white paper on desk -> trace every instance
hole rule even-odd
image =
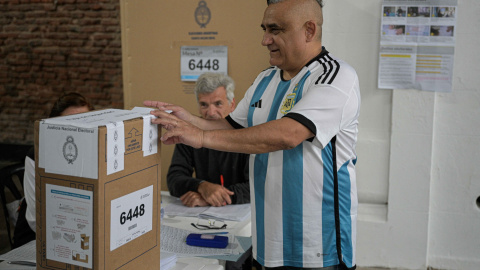
[[[177,257],[175,253],[165,252],[160,252],[160,269],[165,270],[167,270],[171,268],[176,265],[177,261]]]
[[[209,248],[194,246],[190,246],[186,244],[186,238],[192,231],[185,230],[164,225],[161,225],[161,252],[168,252],[175,253],[179,257],[205,256],[224,255],[235,254],[239,252],[244,252],[241,246],[233,235],[229,235],[229,245],[225,249],[217,248]]]
[[[4,254],[0,254],[0,260],[11,261],[20,261],[31,262],[35,263],[36,261],[36,240],[33,240],[28,243],[10,251]]]
[[[176,199],[165,206],[165,214],[171,216],[180,216],[191,217],[195,217],[199,216],[202,212],[206,211],[209,207],[188,207],[183,205],[179,198]]]
[[[212,218],[222,220],[238,221],[242,221],[246,219],[250,216],[251,212],[251,204],[244,204],[228,205],[220,207],[189,207],[185,206],[181,203],[180,199],[176,199],[165,207],[165,214],[172,216],[200,217],[205,219]]]
[[[237,204],[233,205],[228,205],[220,207],[209,207],[208,209],[201,213],[200,218],[208,218],[210,217],[225,220],[238,221],[242,221],[246,219],[250,216],[251,212],[251,204]]]

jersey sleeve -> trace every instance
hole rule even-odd
[[[335,84],[316,84],[312,82],[302,98],[286,116],[295,119],[304,119],[300,122],[315,133],[314,144],[318,144],[322,148],[326,146],[332,138],[342,130],[347,129],[357,121],[359,115],[360,101],[358,79],[355,73],[349,75],[345,80]]]

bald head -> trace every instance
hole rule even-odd
[[[267,0],[267,5],[273,4],[285,1],[286,0]],[[315,0],[321,8],[322,6],[323,8],[323,0]]]
[[[304,23],[308,21],[313,21],[316,23],[318,30],[316,34],[316,39],[321,41],[322,36],[323,14],[322,10],[323,6],[323,0],[267,0],[267,4],[268,6],[277,4],[281,4],[287,7],[286,12],[289,12],[288,17],[296,19],[300,21],[300,23]]]
[[[322,8],[316,0],[271,0],[268,5],[265,11],[261,26],[265,32],[262,41],[262,45],[267,47],[270,53],[270,64],[278,67],[284,71],[284,79],[295,76],[303,67],[307,63],[321,52],[322,48],[321,36],[322,14]]]

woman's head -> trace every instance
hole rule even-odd
[[[49,117],[63,116],[68,115],[86,112],[93,110],[94,108],[87,100],[85,97],[78,93],[74,92],[69,92],[63,94],[54,104],[51,110]]]

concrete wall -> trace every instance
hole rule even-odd
[[[456,49],[454,79],[454,90],[450,94],[436,94],[435,110],[432,170],[432,178],[430,206],[428,260],[429,265],[438,268],[444,267],[450,269],[480,269],[480,170],[478,164],[480,160],[480,79],[479,72],[480,54],[478,50],[480,43],[480,21],[478,17],[480,10],[479,2],[475,0],[459,0]]]
[[[365,1],[346,0],[342,1],[325,1],[324,43],[330,51],[351,63],[359,73],[362,96],[362,107],[358,148],[358,180],[360,202],[357,246],[359,266],[376,266],[421,269],[432,267],[439,269],[477,269],[480,264],[480,170],[477,165],[480,158],[480,78],[478,74],[480,21],[476,15],[480,10],[480,6],[476,0],[463,0],[458,2],[453,89],[451,93],[424,92],[416,90],[385,90],[377,88],[378,56],[381,0]]]

